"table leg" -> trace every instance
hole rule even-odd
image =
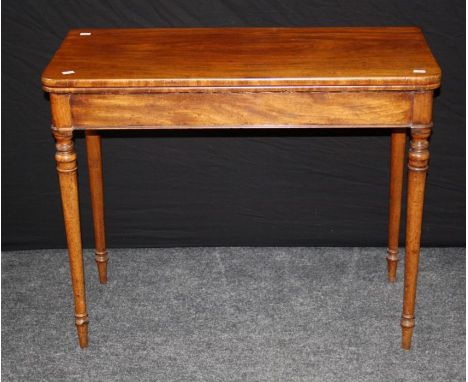
[[[404,285],[404,297],[402,317],[401,321],[402,333],[402,348],[406,350],[410,350],[412,336],[415,323],[414,313],[420,248],[420,242],[426,175],[428,167],[429,153],[429,143],[428,139],[431,133],[431,129],[427,127],[411,129],[411,138],[408,162],[408,170],[407,220],[406,235],[405,268]]]
[[[396,130],[392,131],[391,136],[390,186],[388,231],[387,268],[389,282],[395,282],[396,278],[397,265],[399,260],[399,235],[400,223],[403,180],[406,136],[406,129],[404,130]]]
[[[105,234],[104,213],[103,183],[102,170],[101,141],[100,134],[96,131],[87,130],[86,133],[86,139],[87,155],[89,178],[93,219],[95,242],[95,259],[97,264],[100,283],[107,283],[107,268],[108,256],[106,246]]]
[[[74,149],[72,129],[60,129],[54,128],[53,132],[56,142],[56,151],[55,158],[57,166],[65,225],[71,275],[75,306],[75,323],[77,327],[80,347],[84,348],[88,346],[88,317],[86,305],[84,271],[80,225],[78,193],[76,153]]]

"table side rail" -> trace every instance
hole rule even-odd
[[[228,128],[318,127],[404,127],[411,126],[414,92],[313,92],[213,93],[92,94],[73,94],[69,95],[73,129],[96,129],[151,128],[155,129]]]

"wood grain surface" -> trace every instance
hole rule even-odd
[[[433,57],[420,29],[415,27],[385,27],[363,28],[348,27],[344,28],[183,28],[149,29],[86,29],[71,30],[43,74],[42,82],[46,91],[65,88],[70,92],[77,88],[118,88],[182,86],[186,87],[259,86],[348,86],[429,89],[438,87],[440,80],[440,69]]]
[[[353,93],[342,92],[330,93],[325,92],[291,93],[271,92],[267,93],[181,93],[125,95],[121,94],[104,95],[88,94],[75,94],[70,98],[74,129],[89,128],[144,127],[157,129],[164,128],[206,128],[215,127],[219,128],[286,127],[322,127],[355,125],[364,126],[410,126],[412,110],[412,93],[384,92],[361,92],[358,97]]]

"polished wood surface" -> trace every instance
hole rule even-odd
[[[65,87],[69,93],[75,88],[179,87],[260,86],[356,86],[365,87],[380,86],[396,89],[432,89],[438,87],[440,79],[440,70],[420,30],[415,27],[376,27],[372,28],[175,28],[153,29],[83,29],[71,30],[42,76],[42,82],[49,92]]]
[[[183,93],[123,95],[124,94],[102,95],[75,94],[71,96],[71,105],[73,121],[75,129],[88,128],[145,127],[154,129],[169,128],[206,128],[210,127],[223,128],[271,128],[288,126],[313,128],[327,127],[363,126],[380,127],[411,126],[413,95],[402,92],[361,92],[358,97],[353,92],[260,92],[256,93]]]
[[[98,269],[99,279],[102,284],[107,283],[107,269],[108,255],[106,247],[104,213],[103,179],[102,170],[101,139],[99,133],[91,130],[87,130],[85,135],[86,139],[87,156],[92,210],[93,216],[93,222],[95,241],[95,258]]]
[[[101,142],[99,130],[138,129],[279,128],[312,128],[359,127],[392,129],[391,148],[388,242],[388,281],[395,281],[397,265],[405,151],[405,134],[410,131],[411,139],[408,160],[408,178],[404,298],[401,324],[403,349],[410,349],[415,319],[415,303],[425,182],[429,156],[428,141],[432,126],[433,90],[440,85],[440,70],[431,53],[420,30],[414,27],[388,27],[384,28],[207,28],[185,29],[99,29],[71,30],[42,76],[43,89],[51,93],[53,131],[56,141],[56,158],[62,198],[75,304],[75,322],[77,326],[80,346],[87,346],[88,319],[86,305],[78,201],[76,158],[72,139],[74,130],[85,130],[97,261],[100,281],[105,284],[107,277],[107,253],[105,237]]]
[[[388,282],[395,282],[396,278],[397,264],[399,260],[399,239],[401,212],[402,193],[403,187],[404,163],[405,154],[406,130],[394,130],[391,134],[390,176],[390,189],[388,233],[388,247],[387,251],[388,273]]]

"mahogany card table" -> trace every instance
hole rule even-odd
[[[429,138],[432,126],[433,91],[440,86],[441,72],[419,27],[347,28],[178,28],[156,29],[87,29],[70,31],[42,75],[43,90],[50,93],[52,129],[56,142],[56,160],[64,217],[75,306],[75,322],[81,347],[88,346],[88,316],[86,303],[78,195],[77,160],[73,139],[74,130],[85,130],[95,238],[96,258],[100,283],[106,283],[108,256],[105,239],[103,189],[100,130],[173,129],[289,129],[293,128],[314,129],[354,128],[389,129],[391,136],[389,219],[387,261],[388,281],[395,281],[398,259],[398,244],[405,156],[406,134],[410,136],[407,165],[408,171],[403,309],[401,321],[403,349],[409,349],[415,324],[415,303],[425,183],[429,157]]]

